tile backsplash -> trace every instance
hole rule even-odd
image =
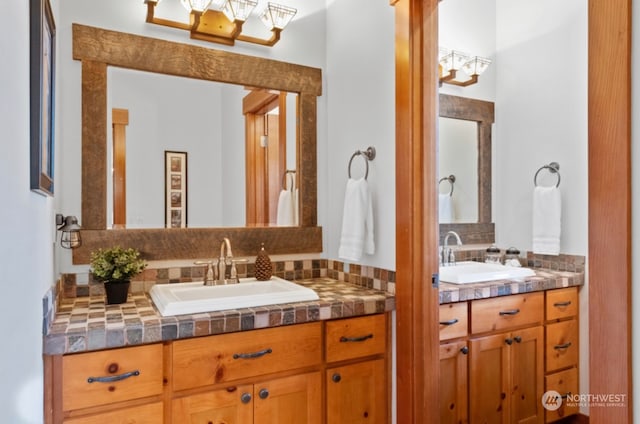
[[[396,272],[375,267],[352,264],[330,259],[297,259],[272,261],[273,275],[289,280],[306,280],[314,278],[326,277],[369,288],[395,293]],[[46,332],[55,312],[57,304],[60,300],[79,297],[104,295],[104,284],[95,280],[89,272],[62,274],[57,282],[45,296],[43,300],[43,331]],[[154,284],[167,284],[197,281],[203,281],[207,266],[176,266],[155,268],[151,265],[131,281],[130,293],[139,294],[148,292]],[[250,262],[236,264],[239,278],[254,276],[255,264]]]

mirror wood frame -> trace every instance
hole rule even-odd
[[[492,125],[495,121],[494,106],[493,102],[450,95],[439,93],[439,117],[471,121],[475,121],[477,125],[478,173],[478,223],[462,223],[440,224],[440,245],[448,231],[456,231],[466,244],[495,243],[495,227],[492,221]]]
[[[322,252],[322,228],[317,225],[317,165],[316,156],[317,134],[317,97],[322,94],[321,69],[222,51],[81,25],[73,23],[73,59],[82,61],[82,235],[83,243],[81,247],[73,250],[73,264],[89,263],[91,251],[107,246],[118,244],[139,249],[147,260],[214,258],[219,242],[225,237],[231,238],[236,256],[255,255],[263,242],[271,254]],[[300,226],[292,227],[138,229],[107,229],[106,217],[107,147],[107,70],[108,66],[284,91],[297,93],[299,97],[299,139],[297,145],[297,166],[299,170]]]

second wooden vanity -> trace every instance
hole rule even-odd
[[[555,390],[562,396],[578,393],[578,286],[452,303],[440,304],[440,423],[523,423],[535,423],[552,422],[578,412],[576,407],[562,406],[554,411],[543,408],[542,397],[546,391]]]

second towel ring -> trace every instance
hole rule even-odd
[[[376,155],[376,151],[374,147],[370,146],[364,151],[358,150],[353,153],[349,161],[348,166],[348,177],[351,178],[351,165],[354,158],[359,155],[364,157],[366,166],[365,174],[364,179],[367,180],[369,170],[369,166],[368,162],[374,159]]]
[[[557,180],[556,187],[559,187],[561,181],[561,177],[559,171],[560,165],[556,162],[552,162],[547,165],[544,165],[538,169],[534,176],[534,186],[538,186],[537,181],[538,174],[544,169],[546,169],[553,174],[557,174]]]
[[[450,191],[449,196],[451,197],[453,193],[454,189],[454,184],[456,180],[456,179],[455,175],[452,174],[447,177],[444,177],[439,180],[438,185],[444,181],[448,181],[450,184]]]

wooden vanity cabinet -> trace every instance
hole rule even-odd
[[[545,410],[541,402],[543,393],[555,389],[565,400],[567,395],[579,393],[578,378],[579,350],[578,335],[578,287],[544,291],[440,305],[440,423],[532,423],[553,422],[578,412],[577,406],[564,404],[555,411]]]
[[[546,360],[545,391],[553,390],[559,393],[563,398],[560,408],[554,411],[546,410],[546,423],[556,421],[579,412],[577,404],[566,405],[566,399],[569,394],[579,394],[579,380],[578,376],[579,362],[579,325],[578,314],[579,308],[578,287],[571,287],[562,289],[546,291],[545,316],[546,347],[545,345]]]
[[[440,334],[440,384],[439,388],[440,400],[440,424],[455,424],[468,422],[468,354],[469,350],[468,343],[468,302],[460,302],[440,305],[439,310]]]
[[[390,422],[388,364],[386,357],[386,349],[389,332],[386,315],[374,315],[327,322],[325,330],[325,351],[327,366],[325,373],[326,397],[326,422],[330,424],[337,423],[350,423],[385,424]]]
[[[542,325],[544,318],[544,292],[530,293],[471,301],[471,329],[472,335],[469,342],[469,374],[470,422],[475,423],[489,422],[494,423],[543,423],[544,413],[540,400],[543,394],[544,374],[544,331]]]
[[[184,422],[188,416],[187,422],[222,423],[278,423],[282,422],[321,423],[321,383],[319,371],[283,377],[260,377],[277,373],[288,372],[321,366],[322,323],[313,323],[181,340],[172,343],[171,358],[172,391],[174,395],[172,410],[173,423]],[[182,396],[187,390],[212,387],[205,392]]]
[[[334,423],[390,423],[389,366],[387,355],[390,332],[386,313],[359,317],[316,322],[180,340],[161,343],[45,358],[49,368],[47,384],[52,410],[46,416],[46,423],[86,424],[111,423],[118,424],[223,423],[227,424]]]

